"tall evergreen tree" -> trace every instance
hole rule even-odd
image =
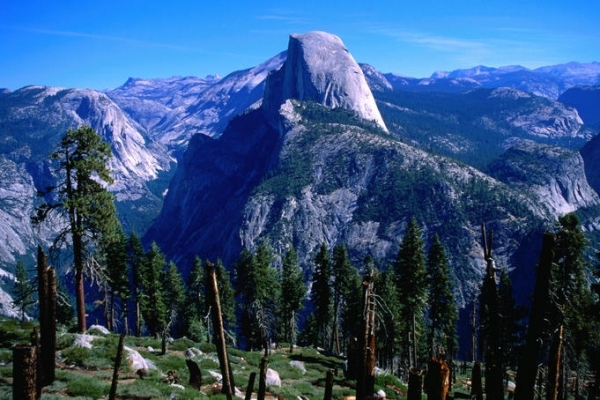
[[[182,277],[177,267],[173,261],[170,261],[163,273],[162,279],[163,285],[162,287],[164,302],[166,306],[164,333],[172,332],[177,330],[178,320],[180,314],[185,300],[185,285]]]
[[[424,245],[421,230],[415,217],[413,217],[408,224],[405,234],[400,245],[399,252],[394,266],[401,316],[401,340],[403,344],[404,354],[408,359],[411,366],[417,366],[418,355],[423,349],[421,339],[423,332],[423,315],[427,294],[427,272],[425,268],[425,260]]]
[[[563,344],[562,348],[571,351],[568,357],[564,357],[564,353],[560,354],[566,367],[572,368],[577,374],[583,365],[581,363],[586,357],[587,344],[591,342],[592,320],[589,316],[592,306],[592,298],[590,288],[587,282],[584,255],[587,242],[577,216],[572,213],[559,218],[559,230],[556,235],[557,241],[555,258],[556,262],[556,268],[553,272],[554,288],[556,295],[555,320],[558,325],[564,326]],[[562,386],[560,390],[565,390]]]
[[[19,310],[21,321],[25,322],[26,313],[28,308],[35,303],[34,294],[36,291],[29,278],[24,264],[22,261],[18,261],[16,265],[14,287],[12,291],[13,297],[12,305]]]
[[[85,332],[87,328],[85,306],[84,275],[86,260],[92,253],[96,238],[105,235],[112,235],[116,230],[118,223],[113,196],[102,183],[110,184],[113,182],[107,165],[112,155],[110,147],[90,126],[83,126],[76,130],[68,130],[61,140],[59,148],[50,157],[59,161],[58,186],[49,188],[45,196],[46,202],[36,208],[36,213],[32,218],[33,223],[39,223],[48,219],[51,212],[58,211],[60,216],[66,218],[67,227],[59,232],[53,243],[53,247],[58,248],[70,243],[73,251],[73,263],[75,274],[75,286],[78,332]],[[54,192],[57,196],[51,196],[49,192]]]
[[[358,271],[351,263],[346,246],[342,243],[339,243],[334,246],[332,258],[332,272],[333,280],[332,285],[333,317],[332,328],[333,326],[332,348],[339,354],[342,352],[340,340],[340,322],[342,318],[341,314],[345,312],[351,290],[353,289],[352,284],[356,282],[356,277],[358,277]]]
[[[298,257],[294,248],[291,244],[289,250],[284,254],[281,277],[281,293],[280,308],[283,330],[283,338],[290,343],[290,351],[292,351],[296,342],[297,324],[297,312],[303,308],[302,304],[306,295],[306,288],[301,270],[298,263]]]
[[[254,254],[247,250],[243,250],[235,266],[236,276],[236,291],[238,295],[237,303],[240,309],[242,334],[244,338],[246,346],[251,349],[261,348],[267,345],[267,343],[275,329],[274,325],[276,318],[276,301],[279,297],[279,285],[276,271],[272,265],[273,256],[270,247],[265,242],[261,242]]]
[[[115,315],[115,309],[117,305],[120,305],[124,319],[127,319],[127,302],[130,296],[128,272],[127,239],[120,226],[114,236],[108,237],[101,241],[106,265],[106,274],[109,293],[109,297],[108,302],[109,310],[107,318],[107,328],[114,331]],[[118,299],[118,304],[115,303]]]
[[[332,273],[331,261],[329,257],[327,246],[324,242],[320,247],[315,259],[315,268],[313,272],[310,296],[314,310],[318,333],[318,343],[312,343],[316,346],[322,346],[326,351],[330,351],[331,323],[333,311],[332,308],[332,293],[330,283]]]
[[[400,306],[398,302],[398,294],[396,286],[395,274],[393,268],[388,269],[376,275],[375,288],[377,296],[380,300],[377,308],[379,315],[376,334],[377,338],[378,354],[377,358],[383,367],[390,370],[394,369],[393,359],[400,353]]]
[[[458,313],[453,294],[447,257],[443,246],[437,234],[436,234],[433,239],[427,258],[427,266],[429,289],[429,328],[428,341],[432,355],[437,355],[438,347],[443,346],[447,352],[451,352],[455,350],[456,336],[456,325],[458,318]]]
[[[135,334],[137,337],[141,336],[142,315],[141,314],[140,305],[143,292],[145,276],[144,251],[141,240],[136,234],[135,232],[132,232],[127,242],[128,268],[131,274],[132,289],[131,289],[134,306],[135,322]]]
[[[167,311],[167,306],[165,302],[163,287],[163,271],[166,265],[166,261],[164,256],[157,244],[153,242],[148,250],[145,254],[143,262],[145,275],[144,277],[143,288],[140,300],[141,313],[144,319],[147,328],[152,336],[157,337],[161,330],[166,325]]]
[[[206,289],[205,276],[202,259],[197,256],[194,261],[194,265],[188,277],[185,294],[184,321],[184,331],[187,336],[196,341],[201,341],[204,337],[205,330],[203,322],[203,318],[207,315],[208,311],[206,303]]]
[[[512,281],[506,269],[502,269],[500,273],[498,291],[500,323],[500,333],[503,363],[504,368],[511,368],[516,371],[518,363],[521,347],[524,341],[524,327],[522,322],[526,315],[526,309],[522,306],[518,306],[514,299]]]

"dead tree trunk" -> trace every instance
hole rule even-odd
[[[141,337],[141,321],[140,304],[139,300],[136,299],[135,306],[136,307],[135,312],[135,321],[136,337]],[[139,290],[138,292],[138,297],[139,295]]]
[[[263,400],[265,399],[266,391],[266,375],[268,364],[268,359],[265,355],[261,360],[259,375],[259,383],[257,396],[257,400]]]
[[[46,272],[47,268],[47,258],[40,245],[38,246],[37,263],[38,290],[39,306],[39,312],[40,334],[41,338],[43,338],[48,329],[48,309],[47,305],[48,301],[48,293],[47,276]],[[41,374],[38,378],[41,383],[41,387],[45,386],[44,371],[44,362],[45,356],[43,346],[44,345],[40,344],[40,369]],[[43,342],[43,339],[39,340]]]
[[[540,350],[541,340],[543,333],[545,311],[550,298],[550,278],[556,240],[555,236],[547,232],[543,235],[543,241],[540,259],[537,269],[537,275],[532,304],[529,325],[527,334],[526,343],[521,353],[516,380],[515,394],[514,400],[529,400],[534,398],[536,376],[538,367],[537,366],[538,354]]]
[[[21,344],[13,347],[13,400],[32,400],[36,399],[37,393],[37,364],[36,351],[34,346]]]
[[[38,258],[37,262],[38,284],[40,332],[40,355],[39,359],[41,376],[38,377],[41,387],[49,385],[53,383],[55,378],[55,360],[56,338],[56,291],[55,272],[54,268],[48,268],[46,256],[41,247],[42,246],[38,246]]]
[[[422,371],[415,367],[411,367],[409,371],[408,387],[407,392],[407,400],[421,400],[422,396]]]
[[[246,389],[245,400],[251,400],[254,386],[255,381],[256,377],[256,372],[252,372],[249,377],[248,385]]]
[[[208,281],[207,290],[207,296],[211,306],[213,325],[215,333],[215,339],[219,360],[223,384],[222,391],[226,396],[228,400],[232,400],[234,393],[234,382],[229,363],[226,345],[226,340],[224,332],[224,327],[220,302],[219,297],[219,293],[214,264],[206,260],[205,266]]]
[[[200,390],[202,383],[202,376],[200,368],[196,362],[186,358],[186,365],[188,369],[190,377],[188,382],[191,387],[197,390]]]
[[[561,371],[561,359],[563,336],[563,325],[560,325],[554,336],[550,351],[550,357],[548,367],[548,374],[547,391],[546,400],[557,400],[559,397],[559,387]]]
[[[118,383],[119,372],[123,351],[125,335],[121,334],[119,340],[113,373],[113,374],[109,396],[109,400],[113,400],[116,399],[116,394]]]
[[[473,366],[472,375],[471,398],[478,400],[483,400],[483,392],[482,379],[481,362],[475,362]]]
[[[324,400],[331,400],[332,398],[332,392],[334,376],[334,370],[330,368],[327,372],[324,396]]]
[[[496,282],[496,269],[494,260],[492,256],[493,238],[493,232],[490,230],[487,238],[485,224],[482,224],[482,229],[484,257],[487,265],[482,291],[484,295],[482,299],[482,304],[487,310],[488,316],[485,339],[485,366],[486,400],[504,400],[504,389],[500,332],[498,298]]]
[[[373,292],[373,286],[372,271],[369,271],[365,277],[363,284],[363,310],[362,333],[359,343],[360,354],[358,361],[358,372],[356,388],[356,399],[362,399],[373,394],[374,390],[374,382],[375,378],[374,374],[375,360],[375,303],[372,296]]]
[[[447,364],[441,358],[433,357],[428,364],[426,390],[428,400],[446,400],[446,398],[450,388],[450,370]]]
[[[44,386],[52,384],[55,380],[56,354],[56,310],[57,298],[56,273],[54,267],[49,267],[46,272],[46,279],[48,298],[47,297],[46,312],[47,318],[45,330],[42,334],[41,339],[41,357],[44,380]]]
[[[32,333],[30,334],[31,344],[34,349],[35,353],[36,365],[36,398],[41,398],[42,388],[43,388],[41,379],[42,373],[41,356],[40,337],[38,331],[36,327],[34,327]]]

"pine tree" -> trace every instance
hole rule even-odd
[[[236,286],[238,297],[237,303],[239,306],[242,334],[249,349],[265,348],[275,330],[276,313],[276,302],[279,297],[280,290],[277,272],[272,265],[273,256],[270,248],[265,242],[261,242],[254,254],[247,250],[243,250],[235,266],[236,276]]]
[[[109,184],[113,182],[107,165],[112,155],[110,147],[90,126],[83,126],[76,130],[68,130],[61,140],[59,148],[50,156],[59,162],[58,186],[49,188],[49,192],[55,192],[56,196],[50,196],[46,193],[42,193],[46,199],[53,198],[57,201],[46,202],[36,208],[36,213],[31,220],[36,224],[47,220],[50,214],[56,210],[67,222],[67,227],[59,232],[53,243],[55,249],[71,243],[73,253],[73,264],[75,272],[75,287],[78,331],[83,333],[87,330],[85,307],[84,274],[86,260],[92,253],[95,238],[112,234],[118,226],[113,196],[105,187],[102,182]]]
[[[329,257],[327,246],[323,243],[320,247],[315,259],[315,267],[312,278],[312,285],[310,295],[311,302],[314,308],[314,313],[316,321],[318,333],[318,342],[312,344],[316,346],[322,346],[326,351],[330,351],[330,339],[331,335],[330,326],[332,318],[332,293],[330,283],[332,274],[331,269],[331,261]]]
[[[514,299],[512,281],[506,269],[502,269],[500,274],[498,290],[500,325],[500,334],[502,351],[503,366],[515,369],[517,368],[520,352],[524,339],[524,328],[522,322],[526,315],[526,311],[524,307],[517,305]]]
[[[127,302],[130,296],[128,274],[127,239],[120,226],[114,236],[106,237],[102,241],[102,245],[106,266],[106,274],[109,293],[109,310],[107,318],[107,329],[114,330],[116,299],[118,299],[125,320],[127,317]]]
[[[377,295],[380,300],[377,308],[380,315],[377,327],[377,333],[378,359],[383,367],[393,371],[393,358],[400,353],[400,306],[398,302],[398,294],[395,281],[395,274],[393,268],[389,268],[376,276],[375,286]]]
[[[140,238],[132,231],[127,243],[128,269],[131,274],[133,301],[134,305],[136,336],[139,337],[141,336],[142,315],[141,314],[140,305],[143,292],[145,276],[144,251]]]
[[[417,358],[421,348],[420,340],[423,329],[423,315],[427,294],[427,274],[425,266],[424,244],[422,238],[421,230],[415,217],[413,217],[408,224],[405,234],[400,245],[399,252],[394,266],[401,316],[401,340],[403,344],[404,353],[408,358],[411,366],[417,366]]]
[[[562,363],[578,373],[583,366],[581,362],[585,359],[586,347],[591,341],[591,333],[593,329],[592,320],[589,316],[592,308],[592,298],[590,288],[587,282],[584,255],[587,242],[577,216],[572,213],[559,218],[559,230],[556,235],[557,239],[556,254],[555,253],[556,268],[553,272],[553,289],[556,294],[555,319],[555,324],[564,327],[562,348],[573,351],[568,358],[564,357],[564,353],[557,355],[562,358]],[[565,390],[562,386],[558,390]]]
[[[235,292],[233,288],[229,274],[221,259],[217,259],[215,266],[215,272],[219,289],[219,294],[222,313],[223,317],[224,327],[228,332],[233,330],[236,326],[235,311]]]
[[[188,277],[186,288],[186,297],[184,311],[184,333],[193,340],[200,341],[204,338],[203,332],[204,332],[203,318],[207,316],[208,310],[206,303],[206,292],[205,275],[202,260],[197,256],[194,261],[194,265]]]
[[[298,263],[298,257],[294,248],[291,244],[289,249],[285,254],[283,260],[281,279],[281,297],[280,304],[283,329],[283,338],[290,343],[290,350],[292,352],[296,341],[297,321],[297,312],[302,309],[302,304],[306,295],[306,288],[301,270]]]
[[[166,325],[167,313],[167,306],[165,302],[163,288],[163,273],[166,263],[165,257],[157,244],[153,241],[149,250],[145,253],[143,261],[145,274],[142,293],[140,299],[140,309],[147,328],[152,336],[157,337],[161,330]]]
[[[13,296],[13,300],[12,304],[18,309],[21,316],[21,321],[24,322],[26,317],[27,308],[35,303],[34,294],[36,291],[29,278],[24,264],[22,261],[18,261],[16,265],[14,287],[12,292]]]
[[[428,342],[430,346],[431,355],[435,357],[438,353],[438,346],[444,346],[445,350],[451,352],[456,348],[456,323],[458,319],[458,313],[453,294],[447,257],[443,246],[437,234],[433,238],[431,246],[428,253],[427,266],[429,289],[429,327]]]
[[[333,306],[333,341],[332,346],[339,355],[342,351],[340,341],[340,320],[343,320],[340,314],[345,313],[349,296],[358,275],[356,268],[351,263],[346,246],[342,243],[339,243],[334,246],[332,258],[332,272],[333,280],[332,284]]]
[[[163,298],[166,306],[166,316],[164,328],[164,333],[168,333],[176,329],[178,318],[182,310],[185,299],[185,285],[182,277],[177,267],[173,261],[170,261],[163,272],[162,281]]]

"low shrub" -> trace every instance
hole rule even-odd
[[[110,390],[110,385],[109,385],[98,379],[79,376],[73,376],[73,378],[67,382],[67,393],[71,396],[78,396],[89,397],[94,399],[98,399],[107,396]]]

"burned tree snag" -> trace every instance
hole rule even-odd
[[[563,341],[563,325],[561,324],[554,334],[550,351],[548,367],[548,374],[547,391],[546,400],[558,400],[560,391],[561,363],[561,357]]]
[[[226,340],[224,330],[224,325],[219,297],[219,293],[214,264],[206,260],[205,266],[208,281],[207,290],[207,295],[212,311],[212,318],[215,335],[215,339],[222,376],[222,393],[225,394],[228,400],[232,400],[234,393],[234,385],[233,376],[231,373],[226,345]]]
[[[473,366],[472,373],[471,399],[479,400],[483,400],[483,387],[482,383],[481,362],[475,362]]]
[[[257,400],[265,400],[266,392],[266,378],[268,363],[268,357],[264,356],[261,360],[259,375],[259,382],[257,396]]]
[[[375,377],[374,375],[375,359],[375,302],[373,299],[373,281],[372,270],[366,274],[363,284],[363,309],[362,332],[358,345],[359,349],[358,360],[358,372],[356,388],[356,399],[363,399],[373,394]]]
[[[195,361],[186,358],[186,365],[188,369],[190,377],[188,382],[191,387],[197,390],[201,390],[202,380],[202,376],[201,371],[198,365]]]
[[[245,400],[251,400],[254,386],[255,381],[256,377],[256,372],[252,372],[249,377],[249,379],[247,387],[245,396]]]
[[[446,400],[446,398],[450,388],[450,369],[441,357],[433,357],[428,364],[426,390],[428,400]]]
[[[502,362],[502,353],[500,335],[500,328],[496,273],[495,263],[492,254],[493,232],[489,230],[489,235],[487,238],[485,224],[482,224],[482,242],[484,253],[484,257],[487,266],[482,291],[482,302],[481,306],[486,314],[487,318],[487,322],[485,340],[485,370],[486,392],[486,399],[491,400],[500,400],[504,399],[504,388]]]
[[[47,269],[47,278],[46,280],[48,288],[48,300],[46,306],[47,316],[46,331],[43,332],[41,337],[42,357],[42,368],[44,371],[44,386],[52,384],[55,380],[56,356],[56,317],[57,299],[56,272],[53,266]]]
[[[38,260],[37,264],[38,280],[39,313],[40,327],[40,343],[41,347],[39,360],[41,376],[38,377],[41,387],[53,384],[55,377],[56,326],[56,280],[55,271],[53,267],[48,268],[46,256],[41,247],[42,246],[38,246]]]
[[[326,376],[325,390],[324,395],[324,400],[331,400],[332,398],[332,391],[334,379],[334,370],[332,369],[328,369]]]
[[[543,241],[540,259],[537,269],[537,275],[526,342],[520,357],[516,379],[515,396],[515,400],[529,400],[534,398],[535,386],[535,382],[538,369],[537,364],[543,332],[545,313],[546,307],[550,299],[550,286],[551,270],[554,257],[554,252],[556,240],[555,236],[547,232],[543,235]]]
[[[110,392],[109,395],[109,400],[113,400],[116,399],[116,394],[118,383],[119,371],[123,352],[124,344],[125,334],[121,334],[119,339],[116,357],[115,362],[112,379]]]
[[[37,360],[35,347],[30,345],[24,345],[20,344],[13,347],[13,400],[33,400],[37,398]]]
[[[421,400],[422,396],[422,391],[423,381],[422,377],[423,373],[421,369],[415,367],[411,367],[409,371],[408,385],[407,394],[407,400]]]

